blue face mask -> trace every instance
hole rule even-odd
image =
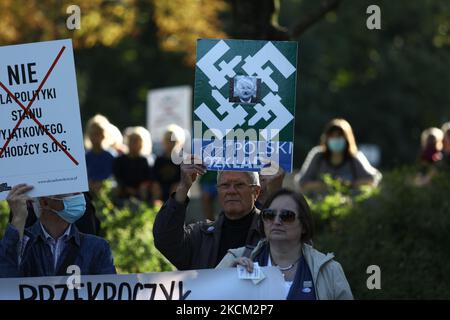
[[[67,222],[71,224],[75,222],[83,216],[85,212],[86,208],[86,203],[85,198],[83,194],[80,194],[68,197],[58,200],[62,200],[64,204],[64,210],[58,211],[51,209],[50,210],[56,213],[60,217]]]
[[[342,137],[337,137],[333,138],[329,138],[327,143],[328,147],[331,152],[342,152],[345,150],[346,144],[346,140]]]

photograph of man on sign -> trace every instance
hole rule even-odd
[[[260,102],[260,92],[259,87],[260,89],[261,80],[255,77],[251,76],[244,76],[240,75],[230,79],[230,95],[229,102],[253,103],[252,104]]]

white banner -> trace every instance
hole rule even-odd
[[[192,88],[189,86],[178,86],[152,90],[149,91],[147,101],[147,126],[152,136],[153,142],[157,144],[161,142],[164,132],[168,125],[175,124],[188,131],[189,133],[191,130],[191,116],[192,110],[191,106]]]
[[[262,270],[266,278],[256,285],[250,279],[238,279],[237,268],[211,269],[156,273],[117,275],[81,276],[77,282],[77,276],[63,277],[48,277],[0,279],[0,300],[112,300],[280,300],[285,299],[286,295],[282,273],[276,267],[263,267]]]
[[[29,196],[41,196],[86,191],[88,188],[82,132],[74,62],[71,39],[0,47],[0,200],[4,199],[12,186],[21,183],[27,183],[35,186]]]

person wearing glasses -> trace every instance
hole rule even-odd
[[[83,193],[78,193],[31,198],[27,193],[34,187],[24,184],[18,184],[12,188],[7,197],[7,201],[12,213],[11,223],[7,226],[4,236],[0,242],[0,277],[30,277],[53,276],[68,276],[67,270],[69,266],[78,266],[82,275],[109,274],[115,274],[116,270],[113,261],[111,250],[108,243],[102,238],[92,235],[79,232],[74,223],[84,215],[86,208],[86,201]],[[38,219],[33,225],[26,229],[25,225],[31,206]]]
[[[189,199],[187,193],[198,176],[206,173],[206,167],[202,164],[181,164],[181,180],[176,190],[158,213],[153,228],[154,242],[157,249],[179,270],[214,268],[223,257],[229,249],[247,246],[249,251],[256,246],[262,235],[258,227],[259,210],[254,206],[260,192],[260,185],[258,172],[219,171],[217,176],[218,198],[219,204],[222,209],[217,219],[213,222],[207,220],[187,225],[184,222]]]
[[[245,266],[248,272],[253,272],[253,262],[258,262],[259,266],[276,266],[283,273],[286,292],[286,299],[291,300],[330,300],[353,299],[350,287],[340,264],[334,260],[334,254],[323,254],[312,247],[311,242],[313,234],[313,222],[309,207],[304,197],[289,190],[281,189],[268,199],[266,209],[261,210],[261,228],[266,238],[260,241],[254,250],[248,255],[245,248],[231,249],[216,268],[231,267],[238,265]]]

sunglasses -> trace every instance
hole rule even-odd
[[[278,215],[280,220],[284,223],[291,223],[295,221],[296,217],[296,213],[290,210],[284,209],[279,210],[271,209],[263,209],[261,212],[261,216],[264,221],[274,221],[276,216],[277,216],[277,212],[279,212]]]

